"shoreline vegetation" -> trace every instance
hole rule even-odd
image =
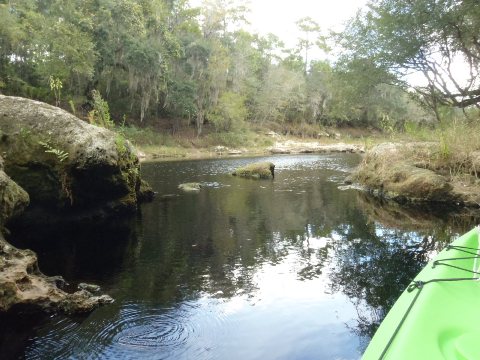
[[[139,161],[284,154],[301,154],[339,152],[365,153],[362,164],[346,182],[357,182],[374,195],[402,203],[447,203],[455,206],[480,207],[480,48],[480,7],[477,1],[418,0],[414,1],[371,0],[340,33],[330,34],[310,17],[299,19],[296,24],[301,35],[290,49],[275,34],[263,35],[247,32],[248,6],[244,1],[209,0],[194,8],[187,0],[172,1],[100,0],[94,2],[30,1],[0,3],[0,101],[5,103],[0,116],[0,151],[5,163],[5,173],[30,195],[30,204],[41,209],[31,217],[44,227],[44,209],[51,209],[60,219],[73,218],[95,218],[135,212],[140,201],[152,198],[153,192],[140,178]],[[406,74],[423,74],[424,85],[408,84]],[[458,77],[453,67],[461,58],[467,79]],[[318,59],[311,58],[313,47],[324,55]],[[0,231],[5,221],[8,216],[0,213]]]
[[[180,159],[339,151],[364,153],[383,142],[411,144],[405,148],[415,148],[418,143],[435,143],[416,152],[403,152],[397,157],[415,157],[410,169],[420,177],[431,171],[445,178],[448,183],[459,182],[464,189],[476,185],[479,179],[476,158],[480,145],[480,47],[477,35],[480,31],[480,7],[477,1],[418,0],[414,2],[391,0],[371,0],[338,32],[329,31],[309,16],[296,20],[297,40],[288,46],[274,34],[263,35],[249,30],[249,4],[242,0],[207,0],[194,7],[189,0],[174,1],[100,0],[95,2],[75,2],[66,6],[61,2],[9,2],[0,6],[2,46],[0,50],[0,92],[5,95],[39,100],[59,107],[93,125],[116,131],[118,144],[121,148],[127,138],[138,150],[140,159]],[[365,175],[357,179],[374,188],[384,186],[385,178],[370,183]],[[409,83],[408,74],[418,74],[422,81]],[[52,153],[58,150],[45,141],[42,148]],[[402,170],[393,178],[404,178]]]
[[[317,137],[304,137],[289,135],[281,135],[268,129],[255,132],[249,131],[237,134],[227,134],[236,140],[230,142],[217,134],[208,135],[204,137],[197,137],[192,133],[192,129],[185,129],[183,133],[173,136],[150,129],[115,129],[134,145],[141,161],[160,161],[202,159],[242,156],[262,156],[280,154],[298,154],[340,152],[363,153],[366,145],[378,141],[382,135],[377,131],[378,140],[366,136],[366,131],[362,129],[329,129],[330,132],[322,131]]]
[[[245,156],[262,156],[288,154],[303,154],[341,152],[363,154],[363,160],[353,174],[346,179],[347,183],[354,182],[375,197],[395,201],[401,204],[420,205],[428,203],[439,204],[456,208],[480,208],[480,124],[461,116],[456,116],[451,121],[435,126],[421,126],[409,123],[401,130],[390,129],[384,130],[346,127],[340,128],[319,128],[316,134],[310,137],[304,137],[280,134],[268,129],[244,132],[240,134],[230,134],[231,138],[243,137],[243,142],[233,142],[234,146],[225,141],[218,141],[218,134],[208,135],[198,138],[192,132],[190,137],[179,134],[172,136],[163,136],[164,145],[154,145],[155,131],[151,129],[143,130],[138,129],[122,132],[137,147],[142,161],[161,161],[218,158]],[[241,144],[256,144],[256,146],[241,146]],[[188,129],[184,129],[183,134],[188,134]]]

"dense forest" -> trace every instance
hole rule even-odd
[[[95,123],[158,127],[174,131],[189,125],[200,135],[206,125],[215,132],[236,132],[250,125],[276,129],[295,129],[302,136],[323,126],[361,126],[382,129],[403,129],[407,123],[436,123],[456,111],[469,116],[480,102],[479,66],[480,62],[480,6],[477,0],[419,0],[413,1],[373,0],[350,21],[342,33],[332,33],[308,17],[297,20],[297,27],[302,35],[294,48],[286,48],[280,39],[272,34],[262,36],[248,31],[248,7],[245,2],[232,0],[205,0],[200,8],[192,7],[187,0],[2,0],[0,8],[0,93],[48,101]],[[423,85],[417,86],[408,80],[414,74],[423,79]],[[321,51],[324,55],[321,60],[311,57]]]

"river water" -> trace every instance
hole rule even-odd
[[[439,209],[409,210],[396,205],[377,202],[356,189],[343,186],[343,180],[361,159],[354,154],[332,154],[151,163],[144,164],[142,173],[159,194],[153,202],[142,206],[140,214],[134,219],[113,221],[100,227],[53,229],[28,239],[10,239],[17,246],[34,248],[39,254],[40,268],[48,275],[61,274],[74,285],[83,281],[96,283],[116,300],[113,304],[99,308],[85,317],[46,316],[34,319],[27,313],[0,320],[0,358],[59,359],[358,359],[385,313],[408,283],[432,255],[454,236],[471,228],[477,219],[467,216],[452,216]],[[258,181],[238,178],[228,175],[237,167],[251,162],[266,160],[276,164],[275,180]],[[199,194],[182,193],[176,188],[182,182],[200,182],[204,186]]]

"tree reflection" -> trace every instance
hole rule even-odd
[[[330,273],[332,291],[341,291],[354,301],[359,311],[358,333],[363,336],[371,336],[382,319],[411,280],[420,270],[428,260],[429,255],[435,246],[435,242],[428,238],[424,238],[418,243],[412,243],[411,238],[397,231],[390,232],[386,231],[384,236],[374,236],[367,238],[337,241],[334,245],[336,261]],[[366,316],[365,312],[371,313]]]
[[[339,171],[316,167],[300,167],[277,173],[275,181],[259,183],[227,176],[188,178],[197,181],[214,181],[225,185],[213,188],[206,187],[198,194],[182,194],[164,199],[160,196],[153,202],[142,207],[142,219],[86,230],[51,235],[58,239],[49,247],[45,244],[38,247],[43,268],[72,280],[89,278],[93,283],[102,278],[112,289],[104,289],[117,300],[115,304],[102,310],[110,319],[121,318],[122,303],[148,304],[167,309],[176,307],[187,301],[213,297],[226,302],[235,297],[250,300],[260,293],[262,271],[276,267],[293,275],[294,279],[306,282],[321,278],[332,283],[319,291],[343,292],[358,308],[358,322],[354,332],[369,338],[402,291],[434,252],[443,247],[453,234],[465,231],[474,217],[450,215],[442,211],[410,209],[386,202],[380,202],[354,190],[338,191],[338,184],[330,179],[339,176]],[[177,184],[184,181],[187,174],[196,174],[204,162],[161,164],[159,171],[169,173],[168,181],[154,173],[149,180],[156,190],[167,195],[175,192]],[[54,256],[42,255],[48,251]],[[157,171],[153,164],[150,169]]]
[[[449,212],[438,208],[431,210],[425,208],[405,207],[395,203],[380,201],[360,192],[357,198],[358,204],[369,220],[363,224],[361,218],[351,217],[353,221],[348,225],[341,225],[336,230],[338,239],[332,243],[335,251],[334,264],[330,273],[332,291],[341,291],[352,299],[358,311],[358,323],[355,332],[364,337],[371,338],[388,311],[407,286],[433,255],[440,251],[453,236],[471,229],[478,220],[478,215],[469,211]]]

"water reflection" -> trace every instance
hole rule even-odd
[[[395,202],[383,200],[373,197],[360,191],[357,196],[357,201],[359,205],[363,210],[370,221],[379,223],[386,227],[406,231],[416,231],[431,235],[439,241],[446,242],[453,236],[467,232],[480,221],[480,212],[474,209],[450,208],[436,204],[419,206],[405,205],[401,205]]]
[[[40,269],[46,274],[51,276],[61,274],[67,280],[74,280],[75,282],[92,281],[108,286],[114,275],[128,266],[137,250],[137,223],[135,219],[129,218],[123,218],[110,221],[103,221],[99,224],[81,224],[69,227],[51,227],[39,229],[32,229],[28,227],[14,228],[9,240],[12,244],[20,248],[28,248],[37,251]]]
[[[455,218],[444,213],[418,212],[375,201],[362,195],[355,189],[338,189],[347,173],[360,159],[354,155],[313,155],[264,158],[277,164],[275,181],[254,181],[228,176],[233,169],[253,160],[247,159],[198,161],[147,164],[142,171],[159,195],[153,203],[143,206],[141,216],[124,231],[112,232],[87,231],[84,237],[93,239],[95,255],[79,245],[65,245],[54,249],[56,258],[65,258],[49,270],[64,274],[72,281],[89,275],[91,281],[102,282],[116,300],[114,304],[99,309],[84,319],[71,319],[59,316],[36,325],[24,349],[25,356],[31,358],[56,358],[251,359],[358,359],[378,323],[413,276],[450,236],[469,226],[468,217]],[[205,186],[199,194],[182,194],[176,189],[179,183],[199,181]],[[39,246],[41,265],[48,268],[47,250]],[[120,232],[126,240],[117,243]]]

